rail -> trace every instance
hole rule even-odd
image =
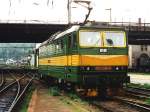
[[[137,102],[135,101],[129,100],[123,97],[115,96],[113,97],[109,97],[111,98],[106,99],[103,101],[99,100],[101,101],[97,100],[99,101],[90,101],[89,104],[99,109],[104,111],[105,112],[126,112],[131,111],[129,112],[134,112],[138,111],[139,112],[139,111],[146,112],[150,112],[150,105],[142,103]]]
[[[106,106],[104,106],[98,103],[100,102],[96,101],[92,101],[94,102],[90,102],[90,105],[94,106],[99,109],[104,111],[105,112],[114,112],[116,111],[109,108]]]
[[[4,83],[4,76],[2,71],[1,75],[0,88],[1,88]]]
[[[125,91],[132,93],[137,94],[143,95],[147,97],[150,97],[150,89],[139,88],[135,87],[128,87],[124,89],[126,90]]]
[[[10,112],[8,111],[12,103],[15,102],[15,101],[19,94],[20,90],[20,84],[17,82],[25,77],[25,75],[18,79],[15,79],[13,75],[9,75],[14,79],[14,81],[5,86],[3,89],[2,88],[0,92],[1,96],[0,95],[1,99],[4,99],[2,100],[1,101],[1,107],[0,107],[2,111],[7,111]]]
[[[4,92],[4,91],[10,87],[18,81],[16,80],[12,82],[7,85],[0,90],[0,93]],[[17,80],[19,80],[23,79],[25,76],[26,75],[22,76],[22,77]]]
[[[120,97],[116,96],[112,98],[115,100],[117,100],[131,106],[136,108],[142,111],[146,112],[150,112],[150,105],[142,103],[137,102],[132,100],[127,99],[123,97]]]
[[[19,75],[19,78],[14,76],[11,74],[10,74],[14,80],[14,81],[5,86],[4,88],[0,90],[0,92],[2,99],[7,99],[6,101],[2,102],[0,100],[1,104],[0,102],[1,108],[0,106],[1,111],[4,111],[11,112],[14,108],[17,103],[21,97],[23,97],[24,94],[34,78],[34,74],[31,78],[31,75],[29,78],[28,74],[22,74],[24,75],[20,77]],[[25,79],[26,77],[27,75],[28,77],[27,81],[24,86],[21,86],[21,80]]]
[[[13,109],[14,107],[15,109],[15,106],[18,102],[20,98],[21,100],[21,98],[24,94],[27,89],[31,83],[35,76],[33,75],[32,77],[26,85],[20,94],[17,96],[9,109],[9,111],[7,112],[11,112]]]

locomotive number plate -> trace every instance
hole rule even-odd
[[[107,49],[100,49],[100,51],[99,49],[100,53],[106,53],[107,51]]]

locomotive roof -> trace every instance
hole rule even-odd
[[[70,28],[62,32],[55,36],[54,40],[59,38],[67,34],[72,32],[77,31],[80,29],[85,29],[83,28],[88,29],[94,29],[92,28],[97,29],[110,30],[123,30],[123,28],[118,27],[120,28],[113,27],[111,27],[105,26],[106,27],[102,26],[104,27],[94,26],[82,26],[76,25],[74,26],[73,26]],[[51,37],[50,36],[50,38],[51,38]]]
[[[58,32],[53,35],[49,37],[49,39],[43,42],[39,47],[40,47],[47,44],[53,40],[55,40],[63,36],[72,32],[77,31],[80,29],[94,29],[92,28],[97,29],[110,30],[123,30],[124,32],[124,29],[119,27],[120,28],[112,27],[104,26],[106,27],[102,26],[104,27],[96,26],[85,26],[76,25],[72,26],[71,28],[69,28],[66,30],[62,32]]]
[[[75,25],[77,26],[72,26],[72,27],[59,34],[54,38],[57,39],[69,33],[76,31],[78,31],[80,27],[79,25]]]
[[[74,26],[72,26],[72,27],[62,32],[57,32],[51,36],[50,35],[49,39],[43,42],[42,43],[39,47],[40,47],[49,43],[50,41],[60,38],[60,37],[65,35],[66,34],[70,33],[74,31],[76,31],[81,27],[78,25]]]

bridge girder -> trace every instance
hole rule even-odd
[[[66,24],[39,24],[15,23],[0,23],[0,43],[40,43],[46,40],[54,33],[58,31],[62,31],[66,29],[69,26]],[[128,31],[128,40],[129,44],[150,44],[150,31]]]
[[[150,46],[150,31],[129,31],[128,34],[128,40],[129,44],[149,44]]]
[[[10,24],[11,23],[1,23],[0,26],[0,43],[10,43],[8,42],[15,43],[39,43],[44,41],[49,38],[50,35],[58,31],[61,31],[68,27],[67,26],[66,24],[25,24],[17,23],[19,24],[14,23]]]

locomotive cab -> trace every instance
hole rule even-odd
[[[116,31],[98,30],[100,29],[93,30],[81,29],[75,36],[75,32],[71,38],[68,38],[68,45],[69,43],[68,50],[69,57],[68,60],[68,64],[73,68],[69,68],[70,73],[76,67],[76,69],[79,68],[76,72],[77,76],[77,80],[81,80],[82,83],[86,85],[95,85],[100,84],[100,83],[105,81],[106,84],[110,84],[111,85],[116,83],[114,82],[118,82],[121,83],[125,82],[129,82],[129,78],[127,76],[128,56],[127,40],[126,35],[124,31]],[[70,74],[70,78],[71,78],[71,74]]]

